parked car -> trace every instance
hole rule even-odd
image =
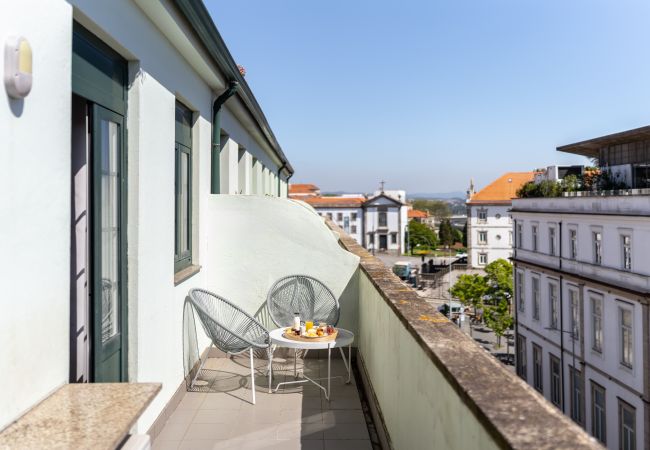
[[[403,280],[408,280],[411,278],[412,268],[411,263],[406,261],[398,261],[393,265],[392,269],[393,273]]]
[[[461,303],[454,301],[451,302],[452,314],[459,314],[464,306]],[[446,316],[448,316],[449,307],[449,303],[444,303],[438,307],[438,311],[445,315]]]

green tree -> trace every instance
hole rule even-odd
[[[494,304],[489,306],[485,306],[484,313],[485,321],[488,327],[493,330],[497,338],[496,348],[501,347],[501,338],[504,334],[513,324],[513,318],[510,311],[510,303],[508,299],[503,297],[497,299],[493,298]]]
[[[467,222],[465,222],[462,233],[462,243],[464,247],[467,247],[468,243],[467,242],[467,237],[468,229]]]
[[[414,209],[423,210],[428,211],[431,216],[435,217],[438,221],[444,218],[447,218],[451,216],[451,209],[448,203],[444,201],[438,200],[434,200],[418,199],[413,202],[412,205]]]
[[[445,246],[449,246],[453,245],[454,241],[454,235],[453,228],[449,219],[444,219],[440,222],[439,229],[439,240],[440,244]]]
[[[434,232],[426,225],[413,220],[408,223],[409,243],[409,247],[412,249],[419,246],[427,247],[431,249],[435,249],[437,245],[437,238]]]
[[[504,298],[508,301],[512,298],[513,292],[513,268],[511,263],[504,259],[497,259],[485,267],[486,276],[486,281],[489,287],[487,295],[496,301],[499,299]]]
[[[544,180],[536,184],[533,180],[526,183],[519,188],[516,193],[517,197],[522,198],[556,197],[561,197],[563,190],[563,186],[558,182],[550,180]]]
[[[504,259],[497,259],[485,267],[486,275],[486,282],[488,286],[486,297],[491,305],[485,307],[485,317],[486,323],[494,332],[497,337],[497,349],[501,344],[501,338],[506,331],[510,328],[513,322],[512,312],[513,284],[513,268],[511,263]]]
[[[498,259],[487,265],[485,269],[486,275],[482,276],[478,274],[459,276],[458,280],[451,290],[452,297],[456,298],[464,304],[471,305],[476,309],[483,308],[486,325],[493,330],[497,338],[497,349],[501,344],[501,336],[512,326],[513,320],[511,309],[511,303],[513,296],[513,269],[511,264],[503,259]]]
[[[453,235],[453,239],[454,243],[462,243],[463,241],[463,234],[460,230],[456,228],[452,228]]]
[[[476,274],[464,274],[459,276],[457,281],[451,289],[451,295],[462,303],[467,306],[471,306],[475,309],[480,308],[483,302],[483,298],[488,289],[486,277]]]

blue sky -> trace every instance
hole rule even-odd
[[[296,172],[292,182],[313,182],[325,190],[372,191],[383,178],[390,189],[404,188],[410,193],[464,191],[472,177],[480,188],[506,171],[522,171],[552,164],[583,163],[583,158],[554,151],[556,146],[650,124],[650,3],[646,0],[502,0],[390,1],[340,0],[318,1],[292,0],[204,0],[236,61],[247,69],[246,77]]]

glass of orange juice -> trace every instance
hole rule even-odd
[[[306,331],[311,330],[309,329],[313,328],[313,321],[306,321],[305,323],[305,327]]]

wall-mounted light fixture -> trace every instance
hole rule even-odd
[[[7,39],[5,44],[4,61],[4,83],[8,95],[14,98],[25,98],[29,93],[32,86],[32,49],[27,39],[21,36],[12,36]]]

